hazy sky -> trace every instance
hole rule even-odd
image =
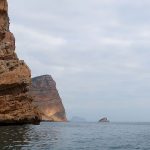
[[[57,87],[62,98],[69,119],[73,116],[80,116],[85,118],[90,121],[98,121],[101,117],[106,116],[112,121],[150,121],[150,34],[150,0],[39,0],[9,0],[9,11],[11,26],[11,30],[14,34],[16,38],[16,51],[20,58],[25,60],[32,70],[32,75],[35,76],[46,74],[51,74],[57,83]]]

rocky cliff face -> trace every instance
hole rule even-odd
[[[65,110],[60,97],[56,88],[56,84],[55,82],[50,75],[46,75],[42,76],[36,77],[32,79],[32,85],[30,89],[30,93],[34,98],[34,102],[33,100],[34,105],[38,107],[42,114],[42,120],[45,121],[67,121],[66,117]]]
[[[32,103],[32,99],[27,93],[29,89],[29,86],[31,82],[31,74],[30,70],[24,61],[18,59],[18,58],[15,52],[15,39],[13,35],[9,30],[9,24],[8,9],[7,0],[0,0],[0,125],[3,124],[17,124],[32,123],[39,122],[40,118],[40,115],[37,110],[33,107]]]

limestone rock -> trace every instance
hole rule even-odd
[[[32,97],[28,95],[29,85],[30,87],[31,81],[31,72],[30,70],[23,60],[19,60],[15,52],[15,39],[13,34],[9,30],[9,26],[8,7],[7,0],[0,0],[0,125],[7,124],[17,124],[32,123],[36,123],[40,121],[40,114],[36,108],[32,105]]]
[[[34,102],[33,100],[34,105],[38,107],[42,114],[42,120],[45,121],[57,121],[55,122],[63,121],[67,121],[67,120],[64,107],[62,103],[62,101],[60,97],[56,88],[56,84],[55,82],[50,75],[45,75],[37,77],[36,77],[32,79],[32,85],[30,89],[30,94],[33,98],[34,96]]]
[[[105,117],[101,119],[100,118],[99,122],[104,123],[106,123],[111,122],[106,118],[108,117]]]

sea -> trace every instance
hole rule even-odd
[[[0,150],[150,150],[150,123],[73,123],[69,122],[63,123],[57,123],[43,122],[39,125],[34,125],[12,126],[0,126]]]

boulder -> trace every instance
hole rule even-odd
[[[105,122],[103,123],[107,122],[105,123],[111,122],[105,117],[101,119],[100,118],[99,122]]]

